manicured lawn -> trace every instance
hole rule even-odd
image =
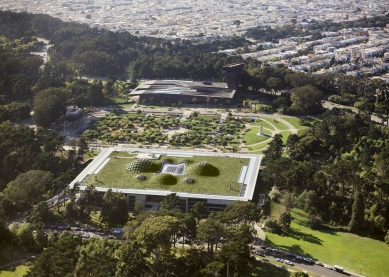
[[[277,127],[278,130],[289,130],[288,126],[287,126],[284,124],[280,122],[276,119],[275,121],[270,119],[269,118],[269,122],[270,122]]]
[[[13,266],[6,268],[0,270],[0,277],[23,277],[27,272],[30,266],[26,265],[20,265],[18,266]]]
[[[305,226],[307,215],[300,210],[294,209],[292,212],[293,219],[289,232],[282,237],[278,235],[266,232],[266,245],[272,246],[297,254],[313,258],[329,265],[338,265],[343,267],[347,270],[357,273],[361,271],[363,275],[370,276],[381,277],[388,276],[389,268],[389,247],[382,242],[368,238],[349,233],[326,230],[319,230],[315,231]]]
[[[254,145],[249,147],[251,151],[259,150],[264,148],[268,145],[270,141],[268,142],[262,143]]]
[[[282,131],[279,133],[283,136],[282,139],[282,140],[285,144],[288,138],[290,134],[291,136],[291,132],[287,131]]]
[[[134,160],[132,157],[122,157],[117,153],[118,158],[112,158],[106,165],[97,175],[98,181],[95,181],[94,174],[89,177],[84,184],[101,187],[147,189],[166,190],[178,192],[203,193],[207,194],[230,195],[238,195],[241,188],[237,182],[242,165],[248,165],[249,159],[222,157],[161,157],[160,160],[152,160],[151,166],[147,169],[139,173],[130,171],[125,167]],[[167,160],[173,163],[187,162],[188,164],[185,170],[188,174],[187,176],[174,176],[166,173],[156,174],[160,169],[162,164],[162,160]],[[184,182],[184,178],[194,178],[194,183],[188,183]],[[143,181],[135,178],[140,174],[146,176],[146,180]],[[206,161],[206,166],[199,166],[199,161]],[[233,190],[228,189],[231,182]]]
[[[307,129],[311,127],[312,126],[304,126],[300,125],[299,120],[299,118],[291,117],[282,117],[282,119],[288,122],[292,125],[297,129]],[[312,118],[308,118],[305,120],[309,121],[310,125],[311,125],[315,122],[320,120],[318,119]]]
[[[256,127],[254,127],[245,131],[243,135],[243,141],[246,145],[250,145],[256,143],[262,142],[270,138],[271,138],[270,133],[268,130],[264,129],[264,133],[270,136],[260,136],[256,134],[259,133],[260,129]]]
[[[252,123],[249,124],[252,126],[257,126],[259,127],[262,123],[262,126],[266,129],[272,130],[273,131],[275,130],[273,126],[270,124],[269,124],[267,120],[261,119],[257,119],[256,122]]]

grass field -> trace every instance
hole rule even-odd
[[[240,171],[243,165],[248,165],[250,159],[222,157],[193,157],[189,158],[183,157],[163,157],[159,160],[153,160],[150,168],[139,173],[129,171],[126,166],[135,159],[129,155],[121,157],[121,152],[111,153],[111,157],[117,154],[117,158],[112,158],[106,165],[97,175],[98,181],[95,181],[94,174],[89,177],[84,184],[87,185],[92,185],[100,187],[123,188],[166,190],[180,192],[226,195],[239,195],[241,185],[237,183]],[[166,173],[156,174],[162,166],[162,160],[167,160],[173,163],[187,162],[188,164],[186,168],[187,176],[174,176]],[[138,174],[146,175],[146,180],[142,181],[135,178]],[[194,183],[189,183],[183,182],[184,178],[194,178]],[[198,166],[199,161],[207,161],[205,166]],[[228,189],[231,182],[233,190]]]
[[[279,133],[283,136],[282,139],[282,140],[285,144],[288,138],[291,134],[291,132],[287,131],[282,131]]]
[[[260,130],[259,128],[255,127],[248,129],[244,132],[243,137],[243,141],[246,145],[250,146],[252,144],[259,143],[271,138],[269,130],[264,129],[264,133],[269,136],[258,136],[257,134]]]
[[[314,231],[306,226],[307,214],[295,208],[292,212],[293,220],[290,229],[286,235],[282,236],[266,232],[266,245],[273,246],[295,254],[299,254],[304,256],[313,258],[331,266],[336,264],[343,267],[347,270],[357,273],[361,272],[364,275],[372,277],[381,277],[388,276],[389,270],[389,247],[382,242],[348,233],[328,230],[320,230]],[[271,216],[276,216],[279,211],[283,207],[272,206]]]
[[[269,143],[270,142],[266,142],[258,144],[251,146],[249,146],[250,149],[248,150],[252,151],[264,149]]]
[[[0,277],[23,277],[27,272],[29,268],[29,266],[27,265],[21,265],[17,266],[13,266],[6,268],[0,270]]]
[[[274,125],[275,125],[278,130],[289,130],[288,126],[287,126],[284,124],[276,120],[276,121],[269,119],[269,123],[270,122]]]
[[[302,129],[307,129],[311,127],[312,126],[303,126],[299,124],[299,118],[293,117],[282,117],[282,119],[288,122],[292,125],[297,129],[299,130]],[[308,120],[310,124],[310,125],[317,121],[318,121],[318,119],[312,118],[308,118],[305,120]]]
[[[259,127],[262,123],[263,128],[268,129],[273,131],[275,130],[273,126],[272,125],[268,123],[268,121],[261,119],[257,119],[256,122],[249,124],[252,126],[257,126]]]

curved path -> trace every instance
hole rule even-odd
[[[297,134],[297,130],[292,124],[285,120],[278,117],[275,119],[289,128],[286,130],[281,130],[276,127],[272,122],[270,122],[269,118],[275,116],[272,116],[266,115],[266,118],[263,117],[257,118],[263,121],[267,124],[275,130],[273,130],[264,127],[264,130],[268,131],[271,133],[271,137],[274,137],[275,134],[278,134],[282,132],[289,132],[293,134]],[[248,153],[256,153],[262,151],[267,148],[269,143],[271,142],[272,138],[269,138],[269,139],[248,145],[246,145],[243,141],[243,139],[241,139],[241,147],[249,147],[261,145],[262,145],[263,143],[264,147],[258,149],[252,150],[248,150]],[[249,128],[260,128],[260,126],[254,126],[250,124],[246,124],[246,129]]]

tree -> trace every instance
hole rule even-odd
[[[115,274],[116,277],[131,276],[142,276],[146,273],[150,271],[149,266],[149,260],[146,252],[142,249],[142,245],[135,239],[130,239],[132,240],[127,240],[121,245],[116,254],[118,258],[117,264],[117,268]]]
[[[215,97],[214,100],[215,106],[218,101],[217,97],[216,99]]]
[[[81,238],[69,232],[65,231],[60,236],[57,242],[55,242],[53,246],[45,249],[40,257],[33,264],[25,276],[28,277],[55,276],[73,276],[73,273],[75,265],[79,256],[79,251],[76,250],[81,244]]]
[[[192,100],[193,103],[196,104],[197,98],[195,97],[193,97]]]
[[[134,206],[134,215],[136,216],[138,215],[143,211],[144,207],[143,202],[138,199],[138,200],[135,201]]]
[[[269,197],[272,201],[276,201],[280,194],[280,192],[276,186],[273,186],[271,192],[270,190],[268,197],[269,195]]]
[[[207,105],[209,108],[209,103],[211,99],[210,96],[211,95],[207,95],[206,99]]]
[[[87,217],[89,217],[90,213],[95,210],[99,196],[99,194],[95,187],[92,185],[86,187],[84,191],[82,192],[81,201],[81,210],[83,215]]]
[[[85,245],[80,248],[80,255],[77,261],[75,269],[75,276],[98,276],[96,277],[114,276],[116,269],[117,260],[116,259],[115,252],[119,249],[120,243],[114,240],[106,240],[97,239],[89,242]]]
[[[322,105],[321,104],[321,100],[324,94],[320,90],[313,86],[308,85],[308,86],[299,87],[292,90],[291,98],[292,104],[291,108],[299,113],[306,114],[311,114],[318,113],[321,109]]]
[[[283,198],[284,198],[284,202],[283,203],[286,209],[286,210],[290,211],[294,207],[294,203],[293,194],[292,194],[288,192],[285,192]]]
[[[358,192],[354,194],[354,202],[352,208],[352,210],[351,219],[349,223],[348,228],[351,232],[355,232],[363,228],[364,226],[364,212],[365,208],[363,195],[358,190]]]
[[[38,126],[47,127],[56,119],[61,115],[63,115],[66,111],[65,104],[66,106],[66,96],[62,89],[56,88],[49,88],[38,93],[34,98],[34,106],[33,110],[34,110],[33,118],[35,122]]]
[[[112,189],[108,189],[106,193],[104,194],[103,199],[102,208],[100,216],[103,221],[113,224],[124,225],[128,220],[128,215],[127,200],[125,195],[121,193],[113,193]]]
[[[264,152],[265,156],[264,160],[265,164],[266,162],[276,160],[282,156],[283,150],[284,145],[282,139],[282,135],[280,134],[276,134],[275,136],[274,134],[273,140],[269,143],[268,147]]]
[[[202,219],[206,218],[206,217],[208,214],[208,210],[204,205],[202,202],[198,202],[194,204],[190,211],[190,212],[196,220],[197,224],[198,225],[199,225]]]
[[[288,228],[289,228],[291,223],[292,217],[290,213],[290,211],[286,210],[279,214],[279,216],[278,220],[283,232],[286,232]]]
[[[267,87],[274,91],[276,91],[282,89],[283,85],[283,84],[282,80],[278,79],[280,78],[270,77],[266,82]]]
[[[314,230],[319,228],[322,222],[321,218],[318,216],[312,214],[310,215],[309,215],[307,224],[311,229],[315,229]]]
[[[167,249],[171,248],[170,239],[177,231],[179,222],[177,218],[170,216],[157,216],[148,218],[134,231],[134,237],[146,251],[149,255],[154,253],[155,263],[155,267],[158,268],[160,264],[161,258],[161,252],[163,249]]]
[[[166,195],[162,201],[160,203],[159,210],[162,211],[167,211],[179,209],[180,204],[180,200],[179,196],[175,193],[171,193],[171,194]]]
[[[254,222],[258,222],[260,218],[261,214],[261,210],[257,208],[254,203],[245,201],[234,201],[233,203],[229,204],[223,212],[223,217],[228,223],[233,224],[239,224],[243,222],[247,224],[253,225]]]
[[[13,181],[8,184],[6,189],[3,192],[3,205],[4,209],[7,214],[14,213],[18,211],[22,211],[27,209],[31,207],[35,204],[43,200],[48,199],[49,196],[48,193],[52,188],[54,181],[52,173],[46,171],[36,170],[32,170],[21,174]]]
[[[27,250],[31,252],[37,252],[42,251],[42,249],[46,246],[47,240],[45,236],[44,235],[42,228],[33,224],[29,223],[22,223],[16,233],[16,239],[19,245]]]
[[[250,255],[249,248],[248,244],[253,240],[251,235],[252,231],[250,227],[246,224],[240,224],[233,232],[232,238],[225,244],[222,247],[220,252],[218,252],[218,257],[226,264],[227,268],[227,276],[230,276],[230,271],[234,271],[238,273],[241,273],[245,271],[249,263],[250,259]]]
[[[215,250],[216,252],[218,242],[220,238],[221,237],[225,236],[226,232],[226,227],[221,222],[221,221],[215,218],[211,216],[205,221],[200,222],[200,223],[197,229],[197,237],[199,240],[207,243],[207,249],[208,253],[213,253],[214,251],[213,247],[215,244]]]
[[[39,202],[34,208],[31,214],[30,218],[30,222],[36,225],[40,225],[44,222],[51,222],[56,221],[56,218],[54,214],[49,208],[46,201],[41,201],[43,202]]]

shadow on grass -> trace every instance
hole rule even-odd
[[[303,232],[294,228],[290,228],[286,234],[286,236],[290,237],[297,240],[301,240],[316,244],[321,245],[322,245],[322,240],[315,236],[311,234]]]
[[[300,245],[296,244],[289,246],[281,245],[273,243],[272,241],[267,238],[266,237],[265,244],[267,246],[268,246],[280,249],[284,251],[292,253],[296,255],[305,256],[303,257],[314,258],[311,255],[303,250]]]
[[[281,277],[289,277],[290,273],[286,270],[282,268],[276,266],[270,263],[265,259],[266,260],[262,261],[255,260],[250,267],[247,272],[242,276],[247,277],[251,276],[272,277],[276,277],[274,276]]]

